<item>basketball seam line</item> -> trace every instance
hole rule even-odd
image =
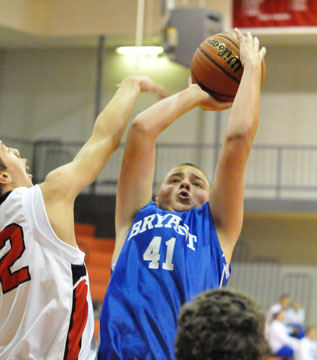
[[[217,37],[225,38],[225,39],[229,41],[239,50],[240,50],[239,46],[233,41],[228,37],[227,37],[223,35],[217,35]]]
[[[235,96],[236,95],[231,95],[220,93],[217,92],[208,88],[199,81],[196,76],[194,72],[192,71],[191,70],[193,77],[194,75],[195,80],[200,87],[205,91],[209,93],[210,93],[216,97],[217,96],[221,96],[230,98],[234,98]]]
[[[204,55],[217,67],[227,75],[233,80],[239,84],[241,82],[238,80],[233,76],[225,70],[210,57],[205,51],[200,48],[202,47],[199,47],[199,49],[202,53]]]

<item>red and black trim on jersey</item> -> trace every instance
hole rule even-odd
[[[82,336],[87,322],[88,314],[88,305],[87,298],[88,288],[86,275],[87,273],[86,268],[84,264],[80,265],[72,265],[73,285],[74,286],[73,293],[73,303],[66,343],[64,356],[64,360],[71,360],[78,359],[79,353],[80,353]]]

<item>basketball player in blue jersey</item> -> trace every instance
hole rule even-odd
[[[174,344],[179,310],[182,305],[204,290],[224,286],[229,276],[229,266],[233,250],[241,231],[243,215],[244,179],[247,161],[258,125],[259,115],[261,76],[261,65],[266,48],[259,49],[259,41],[250,34],[246,36],[235,30],[240,42],[240,54],[244,71],[238,92],[233,103],[219,103],[196,85],[191,85],[186,89],[157,103],[137,116],[129,129],[117,192],[116,215],[116,243],[113,255],[113,272],[104,301],[100,322],[100,343],[98,359],[140,359],[144,360],[157,359],[161,360],[174,359]],[[223,110],[232,107],[212,187],[203,171],[192,164],[182,164],[171,169],[162,182],[155,201],[151,201],[155,162],[155,148],[157,136],[183,114],[197,106],[207,110]]]
[[[147,77],[137,76],[124,79],[112,99],[97,118],[91,135],[72,162],[64,165],[50,172],[41,184],[33,186],[26,159],[21,158],[18,150],[8,147],[0,141],[0,359],[75,360],[94,360],[96,356],[93,311],[86,268],[84,262],[84,253],[77,247],[74,229],[74,202],[77,195],[87,186],[95,180],[119,144],[137,99],[141,91],[152,91],[164,96],[164,89]]]

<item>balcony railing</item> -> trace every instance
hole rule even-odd
[[[281,145],[254,145],[249,158],[246,175],[246,197],[253,198],[263,197],[274,199],[288,198],[297,199],[317,199],[317,146]],[[4,142],[13,147],[17,147],[20,151],[21,155],[29,158],[34,180],[37,183],[43,181],[49,171],[72,160],[82,145],[82,143],[47,140],[33,142],[10,138],[3,138]],[[170,168],[184,162],[191,162],[201,167],[212,179],[219,150],[218,146],[210,144],[172,144],[162,143],[157,145],[157,162],[154,185],[156,187]],[[110,159],[106,167],[102,172],[95,184],[85,191],[100,194],[114,194],[120,170],[124,146],[123,143]]]

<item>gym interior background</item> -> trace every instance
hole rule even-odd
[[[111,98],[121,80],[130,74],[146,74],[166,86],[171,94],[187,86],[190,68],[172,60],[171,55],[165,52],[159,57],[118,55],[115,50],[120,45],[135,45],[137,26],[142,28],[142,45],[164,45],[170,10],[180,8],[193,9],[202,8],[222,14],[221,27],[224,32],[232,30],[232,0],[174,1],[146,0],[141,23],[138,13],[139,0],[102,1],[98,0],[15,0],[3,0],[0,5],[0,138],[14,146],[21,147],[30,160],[36,180],[40,181],[49,169],[71,159],[76,150],[89,135],[97,113]],[[317,98],[316,65],[317,53],[317,28],[265,31],[257,28],[253,32],[267,48],[266,62],[267,72],[262,89],[260,126],[255,141],[254,149],[247,172],[244,228],[233,258],[233,274],[230,285],[250,294],[266,309],[284,292],[288,292],[294,300],[303,304],[307,311],[308,323],[317,323],[317,308],[313,306],[317,298],[317,126],[315,117]],[[212,176],[216,158],[228,115],[228,111],[221,114],[207,113],[197,109],[184,116],[159,138],[158,181],[171,164],[187,160],[181,157],[187,154],[189,160],[198,163]],[[98,237],[114,237],[113,221],[114,197],[122,150],[122,146],[102,174],[99,181],[81,195],[76,203],[77,221],[95,223]],[[151,105],[156,99],[152,94],[141,94],[134,115]]]

